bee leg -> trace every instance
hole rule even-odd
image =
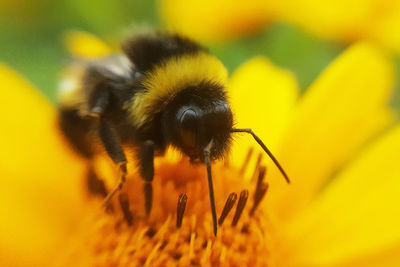
[[[119,168],[121,178],[119,184],[110,192],[108,194],[103,203],[103,207],[107,207],[115,194],[117,192],[121,190],[126,180],[127,170],[127,162],[125,154],[123,150],[118,136],[113,126],[106,118],[100,117],[99,130],[99,135],[102,142],[108,154],[113,161]]]
[[[154,142],[150,140],[146,140],[140,147],[136,155],[138,160],[139,166],[139,171],[142,178],[144,180],[143,189],[145,200],[145,210],[147,215],[149,215],[152,209],[153,193],[152,183],[154,175]]]
[[[145,207],[146,215],[149,216],[152,208],[153,195],[153,191],[152,182],[147,182],[146,180],[143,185],[143,191],[145,199]]]
[[[101,116],[107,107],[109,102],[110,94],[108,88],[103,86],[97,86],[91,93],[89,97],[88,104],[89,111],[89,115],[93,117],[97,117]]]
[[[88,162],[87,179],[87,186],[89,193],[95,196],[100,196],[104,198],[108,195],[108,192],[106,188],[105,184],[103,180],[99,178],[95,171],[93,164],[90,162],[89,164]]]

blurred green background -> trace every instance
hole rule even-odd
[[[122,32],[131,25],[136,23],[152,25],[158,28],[163,28],[163,23],[159,17],[156,0],[123,0],[115,1],[99,0],[95,1],[63,0],[56,1],[48,0],[0,0],[0,60],[8,64],[26,77],[52,101],[56,101],[57,83],[60,71],[68,61],[69,56],[62,44],[62,36],[65,31],[74,29],[88,31],[106,40],[118,40]],[[211,51],[221,59],[231,73],[243,62],[255,55],[265,55],[277,65],[288,69],[295,73],[303,92],[325,67],[344,49],[344,45],[321,40],[291,26],[279,24],[274,24],[255,35],[218,45],[210,46]],[[399,96],[394,96],[393,105],[400,109]],[[397,66],[400,65],[397,59]]]

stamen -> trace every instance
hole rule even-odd
[[[150,227],[146,232],[147,233],[145,233],[147,237],[152,238],[156,235],[157,231],[154,227]]]
[[[259,166],[259,170],[257,182],[256,187],[254,194],[253,201],[253,205],[250,211],[250,215],[252,216],[263,198],[266,193],[268,189],[268,184],[267,184],[263,182],[266,175],[266,172],[267,170],[265,166]]]
[[[259,171],[261,163],[263,156],[263,154],[261,153],[259,153],[255,166],[253,175],[252,176],[251,181],[254,181],[257,176],[257,174]]]
[[[218,221],[218,224],[221,226],[227,216],[231,210],[235,203],[237,199],[237,194],[233,192],[228,196],[228,198],[226,202],[220,217]]]
[[[196,259],[191,259],[190,263],[192,267],[193,266],[201,266],[200,262]]]
[[[160,240],[152,250],[148,256],[144,264],[144,267],[151,266],[152,259],[153,260],[156,256],[156,254],[160,247],[161,247],[162,243]]]
[[[247,233],[245,234],[249,233],[249,229],[250,225],[247,223],[245,224],[244,224],[241,230],[242,233]]]
[[[182,253],[178,252],[170,252],[170,256],[176,260],[178,261],[182,256]]]
[[[267,170],[265,166],[260,166],[259,169],[258,178],[257,180],[256,191],[258,187],[262,184],[265,177],[266,173]]]
[[[206,264],[206,263],[210,262],[211,250],[212,242],[213,241],[209,240],[208,239],[205,251],[202,258],[201,259],[201,266],[205,266]]]
[[[246,170],[251,157],[253,153],[253,148],[250,148],[248,151],[248,152],[245,159],[239,172],[240,175],[243,175]]]
[[[131,226],[133,222],[133,216],[130,210],[129,199],[128,195],[124,193],[122,194],[120,194],[118,198],[119,198],[119,202],[121,207],[122,213],[123,211],[124,218],[129,226]]]
[[[228,249],[224,246],[222,246],[221,251],[220,257],[219,258],[219,262],[224,263],[226,258],[227,250]]]
[[[186,206],[187,200],[187,195],[185,194],[180,194],[178,199],[177,210],[177,216],[176,227],[179,228],[182,226],[182,222]]]
[[[250,215],[252,216],[257,208],[261,202],[261,201],[265,195],[268,190],[268,186],[269,187],[267,183],[260,183],[262,184],[258,185],[257,186],[254,197],[254,202],[252,207],[250,211]]]
[[[165,237],[167,234],[170,227],[171,216],[169,215],[163,224],[158,230],[158,231],[155,237],[161,240],[165,239]]]
[[[248,197],[249,193],[248,190],[243,190],[240,195],[236,211],[232,222],[232,226],[236,226],[238,222],[246,204]]]
[[[193,231],[190,236],[189,247],[189,259],[193,259],[194,257],[194,246],[196,234]]]

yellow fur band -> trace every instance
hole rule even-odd
[[[204,81],[216,83],[225,86],[227,82],[227,71],[223,65],[216,57],[205,52],[201,52],[196,54],[190,54],[171,58],[156,67],[150,72],[145,74],[145,78],[142,84],[146,89],[146,91],[138,93],[134,96],[132,100],[124,106],[129,112],[130,117],[134,125],[141,128],[148,120],[150,120],[158,113],[181,91],[190,86],[194,86]]]

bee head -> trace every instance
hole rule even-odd
[[[224,93],[221,88],[214,88],[211,86],[204,88],[204,84],[202,88],[196,86],[190,87],[180,93],[169,106],[164,118],[164,132],[167,133],[167,139],[172,145],[176,147],[193,160],[197,160],[204,161],[204,150],[209,143],[213,140],[213,145],[210,152],[211,159],[216,159],[221,158],[229,147],[231,131],[233,122],[232,113],[228,104]]]

